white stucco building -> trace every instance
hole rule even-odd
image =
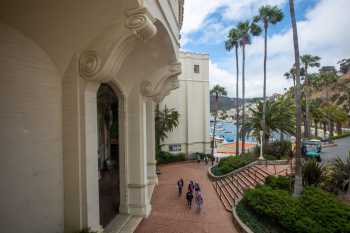
[[[72,233],[87,227],[100,232],[115,232],[123,226],[135,225],[151,212],[151,195],[157,181],[155,169],[154,105],[178,86],[177,76],[182,72],[179,60],[179,37],[183,14],[183,0],[109,0],[105,1],[87,0],[1,0],[0,5],[0,182],[0,231],[5,233]]]
[[[182,73],[179,77],[179,88],[173,91],[161,102],[160,109],[163,109],[165,105],[169,108],[173,108],[178,111],[180,115],[178,127],[168,134],[168,138],[162,142],[162,148],[164,151],[168,151],[176,153],[185,153],[189,156],[193,152],[209,153],[210,149],[209,128],[210,123],[209,118],[209,58],[208,54],[201,54],[185,52],[180,52],[180,61],[182,65]]]

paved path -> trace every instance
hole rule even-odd
[[[152,199],[152,211],[150,216],[142,221],[135,232],[138,233],[237,233],[232,222],[232,214],[226,211],[217,196],[210,181],[207,179],[207,168],[203,163],[199,164],[195,163],[183,163],[161,166],[160,169],[162,173],[159,177],[159,183],[154,191]],[[184,180],[186,189],[190,179],[197,181],[201,187],[204,199],[204,206],[201,213],[197,213],[194,207],[192,210],[187,208],[184,194],[178,198],[176,183],[181,176]]]
[[[350,137],[345,137],[347,138],[343,138],[335,140],[335,143],[338,145],[335,147],[323,148],[321,154],[322,162],[329,162],[336,158],[338,156],[342,158],[343,160],[348,156],[350,148]]]

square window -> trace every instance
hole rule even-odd
[[[171,144],[173,145],[169,145],[169,151],[172,152],[180,152],[181,150],[181,144]]]
[[[195,65],[194,66],[194,73],[199,73],[200,72],[200,68],[198,64],[197,64]]]

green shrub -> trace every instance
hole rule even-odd
[[[243,203],[254,211],[257,215],[269,218],[277,224],[282,226],[286,232],[311,233],[346,233],[350,232],[350,207],[336,200],[334,196],[319,189],[314,187],[307,187],[299,198],[294,198],[286,190],[274,189],[266,185],[251,189],[246,191],[242,200]]]
[[[239,156],[232,156],[225,158],[221,159],[218,165],[214,166],[211,171],[212,171],[213,174],[219,176],[219,175],[223,175],[242,167],[247,165],[252,162],[256,160],[256,156],[255,155],[250,153],[246,153]]]
[[[273,222],[268,218],[262,216],[258,216],[252,209],[247,206],[246,206],[241,200],[236,207],[236,212],[240,219],[255,233],[279,233],[286,232],[280,226]]]
[[[326,164],[323,168],[322,170],[320,187],[325,191],[337,194],[338,192],[337,184],[336,179],[336,169],[334,165],[332,164]]]
[[[291,183],[290,177],[282,176],[267,176],[265,180],[265,185],[266,185],[274,189],[280,189],[290,191]]]
[[[288,159],[292,154],[292,143],[289,141],[276,141],[265,145],[264,150],[264,158],[268,160],[275,160]],[[256,146],[254,153],[257,155],[261,154],[260,153],[260,147],[258,146]]]
[[[185,161],[186,159],[186,157],[184,153],[174,154],[168,153],[170,152],[161,151],[156,154],[157,163],[160,164],[165,164],[174,162]]]
[[[321,167],[317,161],[313,159],[309,160],[308,160],[304,165],[302,169],[303,181],[303,185],[305,186],[309,186],[313,185],[318,186],[321,181],[322,168]]]

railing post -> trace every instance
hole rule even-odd
[[[277,173],[276,168],[276,164],[274,164],[274,166],[275,176]]]

